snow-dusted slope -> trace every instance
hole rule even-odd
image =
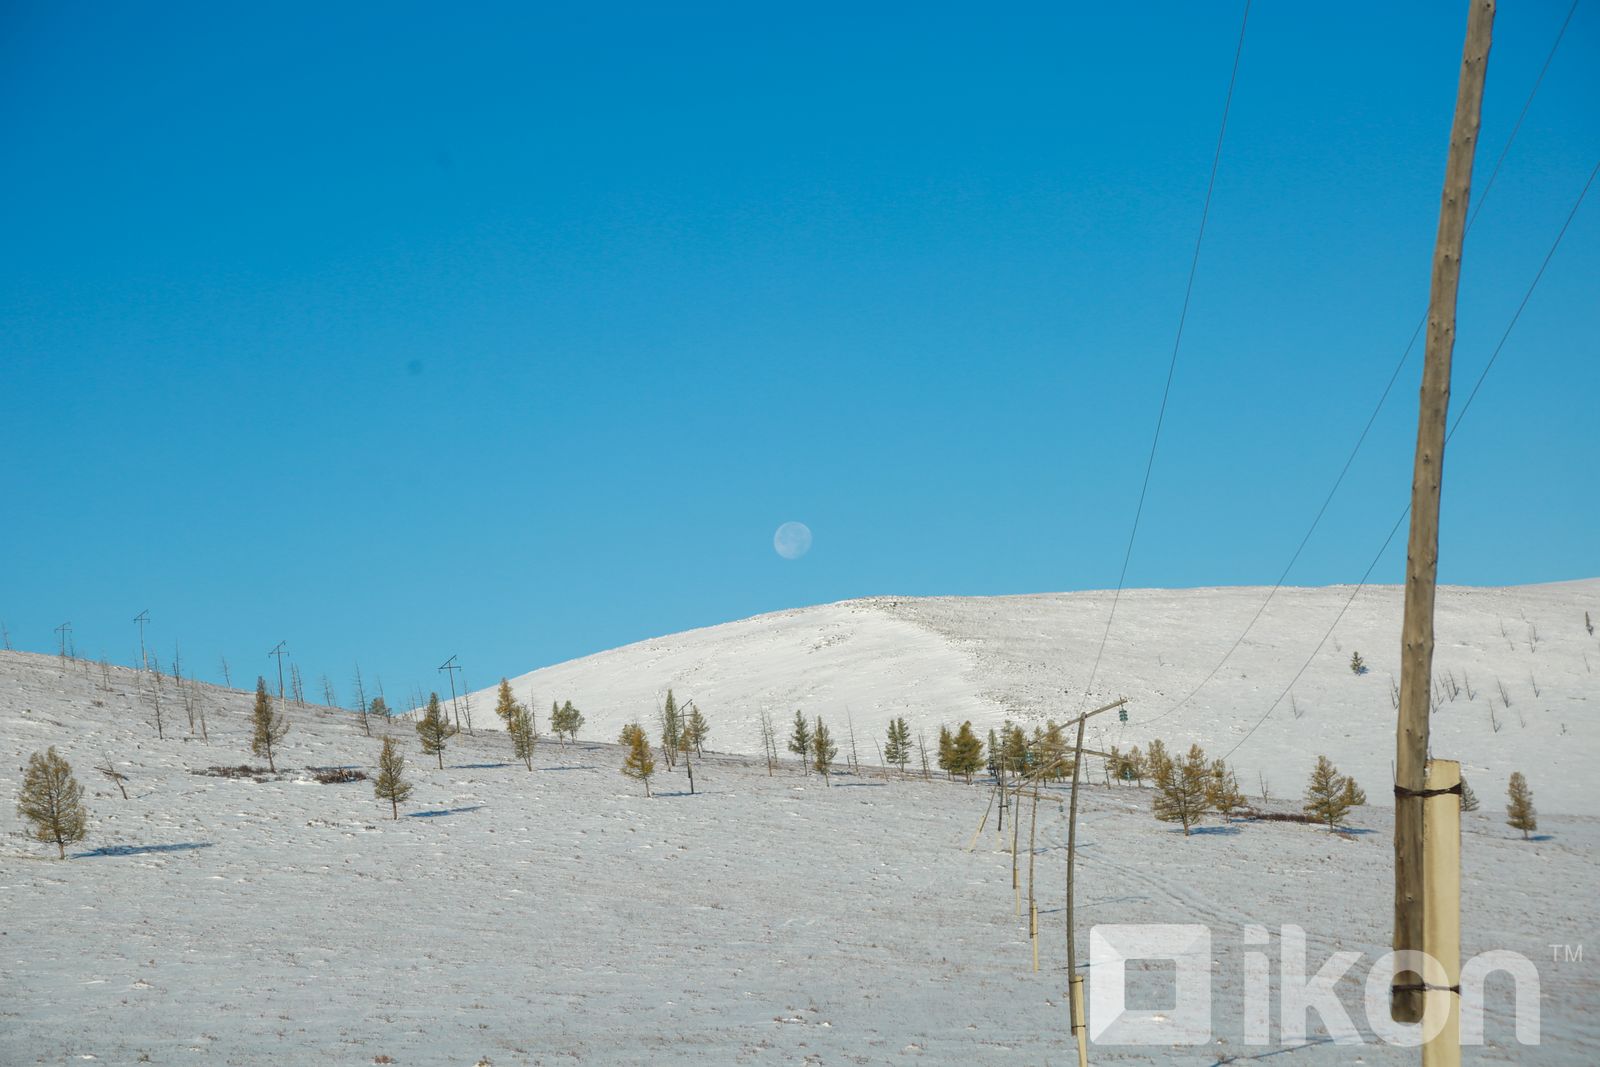
[[[531,772],[511,759],[504,736],[485,732],[453,739],[441,769],[419,755],[409,722],[374,724],[404,745],[417,792],[394,822],[366,783],[320,785],[308,769],[340,764],[372,769],[379,745],[348,712],[292,706],[276,774],[227,779],[194,772],[249,760],[249,694],[202,686],[206,740],[165,681],[166,739],[155,736],[150,682],[127,670],[0,651],[0,1063],[437,1064],[994,1064],[1062,1062],[1066,1038],[1061,914],[1065,825],[1060,786],[1039,807],[1040,972],[1033,973],[1025,922],[1014,910],[1010,832],[985,831],[967,851],[990,794],[985,784],[841,774],[829,788],[789,763],[770,778],[761,762],[720,756],[697,762],[695,797],[681,772],[660,774],[651,799],[621,774],[615,745],[541,743]],[[1286,823],[1205,824],[1192,838],[1151,818],[1149,789],[1092,785],[1082,795],[1078,856],[1080,945],[1098,923],[1205,923],[1213,932],[1215,1040],[1199,1048],[1095,1046],[1093,1063],[1212,1066],[1236,1056],[1308,1065],[1416,1063],[1416,1052],[1374,1044],[1360,990],[1388,938],[1391,858],[1387,810],[1358,809],[1346,834]],[[1470,1053],[1473,1063],[1589,1065],[1600,1042],[1600,979],[1591,963],[1550,961],[1548,945],[1579,945],[1600,919],[1593,890],[1600,818],[1550,812],[1547,777],[1529,767],[1541,812],[1540,839],[1528,843],[1504,825],[1499,783],[1481,789],[1485,808],[1464,818],[1464,954],[1512,949],[1540,964],[1542,1032],[1537,1048],[1513,1043],[1510,983],[1490,982],[1488,1047]],[[1312,972],[1341,950],[1363,954],[1337,991],[1369,1044],[1326,1045],[1313,1014],[1309,1044],[1274,1029],[1270,1046],[1242,1043],[1245,925],[1304,927]],[[11,805],[27,755],[55,744],[88,789],[89,837],[58,862],[53,847],[28,840]],[[1161,1003],[1159,976],[1133,971],[1133,996]],[[127,797],[93,768],[107,758],[127,777]],[[909,624],[878,612],[879,639]]]
[[[587,735],[611,740],[628,720],[651,722],[667,689],[697,702],[713,724],[713,747],[730,752],[760,753],[759,715],[768,710],[781,725],[798,709],[833,721],[844,739],[846,716],[855,724],[862,761],[877,761],[873,744],[893,714],[928,732],[968,719],[985,729],[1009,718],[1025,723],[1059,719],[1112,696],[1131,699],[1128,724],[1108,715],[1095,721],[1092,742],[1127,747],[1160,735],[1171,746],[1198,742],[1218,756],[1240,743],[1310,659],[1291,692],[1233,756],[1243,783],[1258,792],[1263,776],[1273,794],[1297,794],[1318,752],[1364,783],[1374,803],[1387,803],[1394,716],[1390,684],[1399,675],[1400,587],[1337,587],[1280,589],[1238,650],[1200,687],[1263,605],[1266,588],[1124,591],[1091,694],[1084,694],[1112,598],[1104,592],[997,597],[876,597],[781,612],[647,641],[530,672],[512,680],[518,698],[530,700],[542,724],[552,701],[570,699],[584,712]],[[1600,624],[1600,579],[1511,588],[1444,587],[1439,591],[1435,663],[1443,693],[1433,720],[1435,754],[1460,760],[1481,794],[1498,794],[1512,769],[1529,774],[1544,810],[1592,813],[1600,809],[1600,793],[1589,771],[1600,756],[1600,638],[1585,630],[1585,610]],[[476,721],[492,720],[493,689],[473,695]],[[1359,651],[1369,670],[1357,677],[1349,663]]]

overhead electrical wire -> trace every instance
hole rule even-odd
[[[1445,439],[1446,445],[1452,439],[1492,369],[1545,272],[1600,171],[1600,161],[1592,170],[1495,348],[1451,424]],[[1399,516],[1369,566],[1312,652],[1273,702],[1245,734],[1222,758],[1226,760],[1247,742],[1280,704],[1317,656],[1363,587],[1411,510],[1409,502]]]
[[[1129,565],[1145,502],[1173,382],[1213,196],[1250,13],[1251,0],[1246,0],[1243,12],[1224,105],[1178,323],[1153,435],[1133,520],[1120,569],[1118,581],[1100,644],[1084,689],[1084,705],[1088,702],[1112,626]]]
[[[1248,636],[1286,580],[1316,530],[1350,470],[1416,344],[1428,317],[1425,310],[1387,381],[1374,407],[1335,480],[1294,552],[1252,617],[1238,637],[1200,682],[1172,707],[1157,715],[1128,724],[1144,726],[1164,720],[1182,709],[1207,685],[1212,681]],[[1498,176],[1557,52],[1580,1],[1573,0],[1508,136],[1492,168],[1466,224],[1464,234],[1469,233],[1495,185]]]

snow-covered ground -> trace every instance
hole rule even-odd
[[[249,761],[249,694],[203,686],[209,742],[196,738],[168,680],[166,741],[155,738],[148,684],[131,671],[7,651],[0,669],[0,1063],[288,1063],[511,1064],[1068,1063],[1063,912],[1065,818],[1058,792],[1040,805],[1037,871],[1042,928],[1041,971],[1032,972],[1026,922],[1015,914],[1007,835],[987,829],[967,851],[990,794],[984,786],[844,773],[829,788],[788,764],[770,778],[762,761],[720,754],[696,765],[694,797],[681,772],[659,775],[652,799],[622,774],[615,745],[541,743],[532,773],[514,761],[481,695],[475,736],[453,741],[441,771],[418,753],[409,723],[377,724],[370,738],[350,713],[294,706],[276,777],[219,778],[192,772]],[[1190,838],[1150,818],[1148,790],[1098,785],[1085,789],[1079,834],[1079,956],[1095,923],[1206,923],[1212,930],[1215,1041],[1199,1048],[1096,1046],[1092,1063],[1201,1065],[1263,1057],[1271,1064],[1415,1064],[1418,1054],[1371,1042],[1360,987],[1389,939],[1391,857],[1388,808],[1360,808],[1345,835],[1285,823],[1218,824]],[[1491,980],[1486,1045],[1469,1063],[1592,1064],[1600,1055],[1600,974],[1593,959],[1551,962],[1551,945],[1579,946],[1596,926],[1595,687],[1583,661],[1600,662],[1581,619],[1600,582],[1521,589],[1447,591],[1440,600],[1440,668],[1469,673],[1478,695],[1441,706],[1436,751],[1464,759],[1484,808],[1464,817],[1464,954],[1511,949],[1539,964],[1542,1044],[1513,1042],[1510,982]],[[668,684],[697,699],[713,723],[713,747],[758,750],[756,714],[801,706],[841,723],[848,705],[863,744],[892,710],[923,724],[1062,716],[1082,700],[1084,648],[1103,623],[1104,598],[1083,596],[867,601],[772,615],[606,653],[517,680],[519,696],[573,699],[590,719],[584,735],[609,741],[624,718],[648,717]],[[1276,797],[1296,798],[1315,752],[1326,751],[1379,799],[1386,790],[1398,595],[1365,592],[1296,691],[1304,717],[1282,708],[1237,756],[1250,792],[1259,766]],[[1138,725],[1197,682],[1255,608],[1251,590],[1126,593],[1095,696],[1125,691],[1136,703],[1123,743],[1145,740]],[[1369,1043],[1353,1048],[1318,1041],[1281,1048],[1274,999],[1272,1046],[1243,1044],[1244,926],[1304,926],[1312,971],[1340,949],[1364,954],[1337,988]],[[1217,750],[1261,711],[1330,621],[1337,591],[1286,590],[1212,689],[1150,732]],[[90,793],[90,837],[58,862],[51,847],[28,840],[11,805],[27,755],[55,744]],[[417,792],[394,822],[366,783],[319,785],[307,768],[374,764],[383,730],[404,739]],[[1504,770],[1526,771],[1540,809],[1540,840],[1526,842],[1503,824]],[[1513,698],[1493,731],[1485,706],[1498,674]],[[93,766],[108,758],[127,776],[128,800]],[[1163,987],[1157,972],[1140,972],[1134,987],[1155,1003]],[[1358,648],[1372,671],[1357,679],[1346,664]]]
[[[544,719],[553,700],[571,700],[584,712],[591,735],[609,740],[634,718],[651,724],[669,686],[680,700],[692,697],[711,722],[718,749],[760,754],[760,714],[769,711],[781,726],[797,708],[842,727],[852,721],[866,761],[890,716],[905,715],[916,731],[971,720],[982,732],[1008,718],[1027,724],[1066,717],[1120,695],[1130,698],[1129,723],[1103,716],[1090,731],[1090,744],[1131,746],[1159,736],[1179,751],[1198,741],[1213,756],[1233,749],[1311,659],[1292,691],[1232,758],[1242,783],[1256,790],[1263,774],[1272,793],[1297,794],[1319,752],[1364,784],[1374,803],[1388,804],[1395,713],[1390,685],[1399,676],[1401,588],[1368,586],[1351,600],[1352,587],[1280,589],[1244,640],[1205,686],[1200,686],[1250,623],[1269,593],[1265,588],[1124,591],[1090,696],[1084,693],[1110,608],[1110,592],[994,597],[877,597],[785,611],[642,642],[514,677],[513,690]],[[1591,768],[1600,751],[1600,635],[1586,632],[1585,610],[1600,629],[1600,579],[1511,588],[1441,587],[1437,602],[1435,668],[1446,691],[1433,718],[1433,753],[1457,761],[1480,794],[1498,794],[1513,769],[1528,774],[1542,811],[1600,812]],[[492,720],[493,687],[473,695],[476,720]],[[1357,677],[1349,663],[1359,651],[1369,671]]]

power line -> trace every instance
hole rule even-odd
[[[1194,284],[1214,190],[1250,12],[1250,0],[1246,0],[1215,148],[1173,347],[1135,513],[1105,629],[1085,688],[1084,703],[1088,701],[1114,619],[1117,605],[1123,588],[1146,497],[1172,385]]]
[[[1503,349],[1565,235],[1600,170],[1600,161],[1597,161],[1501,337],[1446,434],[1446,444],[1451,440]],[[1361,579],[1307,659],[1267,710],[1246,733],[1221,759],[1227,760],[1255,733],[1288,694],[1321,650],[1363,587],[1410,511],[1409,502],[1399,516]]]
[[[1355,443],[1306,532],[1275,582],[1240,635],[1199,683],[1171,708],[1151,718],[1138,721],[1130,725],[1148,725],[1161,721],[1182,709],[1218,674],[1253,629],[1299,559],[1349,472],[1418,340],[1427,321],[1425,309]],[[1466,225],[1468,234],[1485,204],[1575,13],[1579,0],[1573,0],[1531,89],[1485,183]]]

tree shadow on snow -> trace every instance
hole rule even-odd
[[[432,818],[476,811],[481,809],[485,806],[481,804],[447,809],[440,809],[406,813],[406,817],[415,818]]]
[[[1333,1039],[1329,1037],[1322,1037],[1309,1040],[1303,1044],[1288,1047],[1273,1049],[1254,1054],[1235,1054],[1214,1062],[1210,1067],[1224,1067],[1228,1064],[1251,1061],[1257,1061],[1293,1053],[1302,1050],[1316,1047],[1333,1043]]]
[[[599,769],[593,765],[574,765],[572,766],[540,767],[535,769],[541,771],[593,771]]]
[[[187,851],[213,847],[211,842],[189,842],[163,845],[111,845],[85,852],[72,854],[73,859],[105,857],[126,856]]]
[[[1528,839],[1529,841],[1534,842],[1548,841],[1553,839],[1554,835],[1552,834],[1532,834]]]
[[[718,795],[719,791],[698,789],[693,794],[686,790],[666,792],[654,791],[651,793],[652,798],[662,798],[695,797],[713,795]]]
[[[878,782],[841,782],[833,784],[833,788],[887,788],[886,783]]]
[[[1240,827],[1232,825],[1222,826],[1201,826],[1191,827],[1190,836],[1233,836],[1241,833]],[[1181,828],[1171,832],[1182,833]]]
[[[447,769],[495,769],[508,767],[514,765],[506,762],[493,762],[491,763],[476,763],[456,765],[447,765]]]

